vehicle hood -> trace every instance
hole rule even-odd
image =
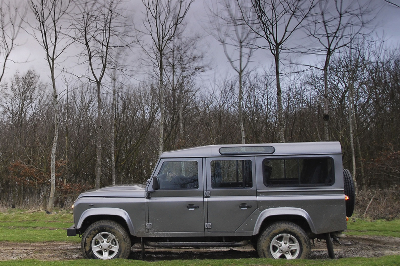
[[[79,198],[88,197],[102,197],[106,198],[111,197],[116,198],[114,197],[125,198],[141,198],[145,197],[145,186],[136,184],[134,185],[112,186],[102,188],[85,192],[79,195],[78,200]]]

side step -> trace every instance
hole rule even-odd
[[[153,247],[162,247],[166,248],[175,247],[240,247],[249,244],[249,241],[245,240],[244,241],[236,242],[157,242],[147,241],[146,240],[145,245]]]

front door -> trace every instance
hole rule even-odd
[[[159,185],[159,189],[152,193],[150,198],[147,203],[148,209],[148,218],[146,227],[148,232],[155,236],[204,236],[204,211],[203,194],[202,159],[164,159],[160,161],[156,174]]]
[[[254,157],[224,157],[222,158],[209,158],[206,160],[207,168],[206,200],[208,216],[206,234],[211,236],[213,235],[218,236],[229,235],[250,234],[239,229],[257,208],[255,177],[255,170]]]

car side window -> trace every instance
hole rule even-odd
[[[212,188],[248,188],[253,186],[252,181],[252,160],[212,160],[211,163],[211,184]]]
[[[198,176],[198,165],[197,161],[164,161],[157,175],[159,186],[159,190],[175,190],[192,189],[196,189],[199,187]]]
[[[290,158],[288,159],[264,159],[262,164],[264,185],[269,186],[326,186],[334,184],[334,179],[333,158]]]

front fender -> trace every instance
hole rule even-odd
[[[309,214],[304,210],[300,208],[281,207],[283,208],[273,208],[267,209],[261,212],[256,222],[255,227],[253,233],[253,235],[257,235],[260,231],[263,221],[268,218],[274,216],[298,216],[304,218],[307,222],[310,228],[313,233],[316,233],[315,227],[311,218]]]
[[[82,213],[76,226],[76,229],[79,230],[82,226],[83,222],[89,217],[94,216],[116,216],[120,217],[125,220],[129,230],[130,235],[134,235],[134,229],[133,224],[128,213],[125,210],[117,208],[92,208],[86,210]]]

